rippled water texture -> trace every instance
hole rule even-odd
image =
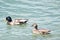
[[[60,40],[60,0],[0,0],[0,40]],[[10,16],[14,19],[19,18],[24,18],[29,19],[28,23],[27,24],[19,25],[15,25],[13,26],[7,25],[5,21],[4,20],[6,16]],[[32,31],[33,27],[30,26],[34,23],[37,23],[40,29],[41,28],[46,28],[51,30],[52,31],[51,34],[47,35],[37,35],[32,33]]]

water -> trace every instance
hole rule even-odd
[[[60,0],[0,0],[0,40],[60,40]],[[15,25],[13,26],[7,25],[5,21],[4,20],[6,16],[10,16],[14,19],[19,18],[24,18],[29,19],[28,23],[27,24],[19,25]],[[39,26],[39,28],[46,28],[51,30],[52,31],[51,34],[47,35],[37,35],[32,33],[32,31],[33,27],[30,26],[34,23],[37,23]]]

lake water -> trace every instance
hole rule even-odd
[[[60,40],[60,0],[0,0],[0,40]],[[13,18],[11,19],[22,18],[29,19],[29,20],[27,24],[19,25],[12,25],[14,26],[7,25],[5,21],[4,20],[7,16],[11,16]],[[45,35],[37,35],[32,33],[32,31],[33,27],[30,26],[34,23],[37,23],[39,27],[39,28],[43,28],[50,29],[51,30],[51,34]]]

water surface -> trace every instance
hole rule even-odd
[[[60,40],[60,0],[0,0],[0,40]],[[24,18],[29,19],[28,23],[27,24],[19,25],[15,25],[13,26],[7,25],[5,21],[4,20],[6,16],[11,16],[13,20],[14,19],[19,18]],[[51,34],[47,35],[37,35],[32,33],[32,31],[33,27],[30,26],[34,23],[37,23],[39,27],[40,28],[44,28],[52,30]]]

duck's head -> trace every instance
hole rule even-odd
[[[38,29],[38,26],[35,22],[32,26],[36,29]]]
[[[12,22],[12,18],[9,16],[7,16],[6,19],[8,22]]]

